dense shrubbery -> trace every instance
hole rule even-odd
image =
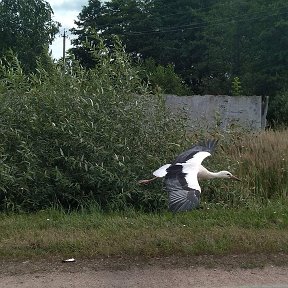
[[[92,52],[98,64],[93,70],[85,70],[73,63],[65,72],[53,65],[48,72],[39,65],[36,74],[25,75],[16,59],[2,62],[0,73],[0,210],[13,211],[34,211],[53,206],[68,209],[75,209],[92,205],[104,209],[124,209],[128,207],[150,211],[166,209],[166,194],[162,189],[161,180],[147,187],[137,185],[137,180],[150,176],[151,172],[164,163],[168,163],[181,151],[203,136],[201,132],[188,137],[182,122],[166,113],[163,99],[159,96],[151,96],[141,82],[135,69],[120,45],[116,43],[113,51],[109,51],[101,44]],[[214,157],[205,162],[211,170],[229,169],[244,180],[241,184],[217,180],[203,183],[203,202],[216,203],[230,207],[265,202],[270,199],[280,199],[287,196],[287,164],[288,142],[287,131],[277,133],[269,132],[261,134],[257,137],[233,134],[224,136],[218,132],[213,132],[211,137],[219,138],[225,152],[219,146]]]
[[[25,76],[17,60],[1,67],[0,98],[1,105],[0,148],[0,210],[36,210],[58,205],[67,208],[75,208],[97,203],[103,209],[109,208],[120,209],[131,204],[137,207],[159,207],[159,194],[144,194],[141,186],[137,186],[137,180],[159,165],[163,159],[178,147],[177,143],[183,142],[185,134],[183,129],[175,130],[176,121],[169,121],[160,97],[150,97],[137,76],[121,46],[116,43],[114,51],[110,54],[102,44],[95,50],[93,56],[98,58],[98,64],[94,69],[86,71],[74,65],[70,72],[63,73],[62,69],[53,68],[49,73],[39,66],[36,74]],[[167,139],[171,142],[168,146]],[[154,107],[151,111],[152,102]]]
[[[193,94],[192,88],[190,90],[184,82],[179,75],[177,75],[174,69],[173,65],[167,65],[166,67],[161,65],[157,65],[155,61],[151,57],[143,62],[141,66],[142,70],[140,74],[141,78],[149,85],[154,93],[158,93],[161,92],[165,94],[185,95],[189,95]]]
[[[284,126],[288,127],[288,90],[284,90],[283,92],[279,93],[274,97],[270,100],[268,114],[268,118],[270,125],[274,126]]]

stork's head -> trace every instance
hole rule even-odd
[[[220,171],[219,174],[219,178],[230,179],[238,181],[242,181],[237,177],[233,175],[233,174],[228,171]]]

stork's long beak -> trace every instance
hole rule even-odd
[[[237,177],[233,175],[232,174],[231,179],[238,181],[240,181],[242,180]]]

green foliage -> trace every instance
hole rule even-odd
[[[48,2],[41,0],[2,0],[0,3],[0,57],[6,56],[9,50],[18,55],[18,58],[21,62],[25,71],[28,72],[34,71],[36,65],[37,59],[41,58],[44,61],[49,61],[48,48],[49,44],[51,44],[59,28],[59,23],[52,20],[53,12]]]
[[[91,48],[91,55],[98,61],[95,69],[85,70],[74,63],[64,74],[62,67],[54,67],[49,73],[39,65],[36,73],[28,75],[24,74],[17,59],[4,60],[1,65],[0,92],[1,111],[0,134],[0,210],[31,211],[53,206],[59,206],[68,209],[79,208],[94,203],[102,209],[122,209],[131,205],[139,209],[158,209],[165,206],[165,199],[160,184],[155,189],[155,194],[143,193],[144,187],[137,185],[137,181],[172,156],[179,147],[178,143],[185,142],[185,130],[178,126],[177,121],[166,115],[162,98],[146,96],[146,91],[130,61],[120,44],[116,42],[113,49],[105,47],[99,38],[99,46]]]
[[[166,112],[163,97],[150,95],[120,43],[116,41],[112,47],[105,46],[101,38],[96,38],[98,45],[90,47],[90,54],[95,60],[96,65],[94,69],[88,70],[82,68],[75,62],[65,68],[52,65],[48,73],[39,62],[35,73],[25,74],[18,60],[12,54],[1,61],[0,69],[0,210],[13,211],[33,211],[51,207],[61,207],[68,210],[94,206],[101,210],[120,210],[132,207],[138,210],[153,211],[167,209],[167,196],[160,181],[154,183],[146,187],[138,185],[136,181],[150,176],[151,172],[165,163],[171,163],[174,157],[200,138],[207,137],[220,138],[223,151],[219,146],[214,156],[205,163],[210,170],[230,170],[242,179],[242,183],[219,181],[212,181],[201,184],[203,188],[202,201],[204,207],[212,205],[227,207],[248,207],[266,204],[273,200],[278,201],[287,198],[287,176],[288,143],[287,130],[279,132],[267,131],[256,135],[229,133],[224,135],[214,130],[209,136],[199,131],[191,136],[187,135],[183,122]]]
[[[163,260],[167,264],[167,256],[172,257],[174,266],[175,257],[181,257],[181,264],[186,263],[188,256],[205,255],[202,259],[206,260],[209,265],[214,262],[207,255],[238,255],[234,264],[243,266],[244,258],[239,262],[239,254],[250,254],[255,261],[255,253],[281,253],[281,257],[274,257],[276,262],[280,259],[286,264],[288,260],[283,260],[284,252],[287,259],[288,223],[288,208],[287,201],[282,203],[274,202],[260,209],[254,208],[249,209],[245,208],[232,209],[222,208],[215,206],[208,209],[195,210],[188,213],[180,213],[173,216],[169,213],[140,213],[131,209],[120,213],[100,213],[96,210],[67,213],[52,209],[31,214],[0,214],[0,256],[2,260],[17,260],[21,264],[20,260],[25,259],[60,259],[74,257],[79,260],[112,257],[112,261],[119,269],[119,262],[123,263],[123,258],[135,264],[135,259],[153,259],[166,256]],[[262,256],[258,264],[263,266],[265,260]],[[189,263],[195,265],[195,256]],[[197,264],[202,261],[197,257]],[[230,270],[232,262],[228,262]],[[248,262],[252,261],[248,256]],[[123,265],[127,266],[127,261]]]
[[[127,52],[131,53],[137,60],[139,58],[144,59],[153,58],[157,64],[166,67],[170,64],[173,66],[177,74],[186,81],[186,83],[196,89],[198,89],[199,83],[199,78],[202,77],[204,66],[202,65],[198,67],[198,63],[205,57],[205,50],[201,41],[204,37],[201,33],[204,27],[199,27],[198,23],[202,24],[202,20],[203,16],[196,12],[198,8],[207,8],[209,0],[202,4],[197,1],[189,1],[185,0],[173,1],[142,1],[131,0],[127,1],[117,0],[112,0],[104,3],[99,1],[89,1],[88,5],[83,7],[76,23],[78,27],[71,30],[78,38],[72,42],[78,46],[71,51],[81,63],[91,67],[91,59],[82,44],[85,38],[89,38],[91,34],[91,30],[95,30],[103,35],[109,45],[112,35],[118,35],[125,45]],[[198,27],[197,29],[191,29],[194,25]]]
[[[230,82],[236,76],[240,77],[242,84],[243,93],[247,95],[267,95],[272,96],[283,89],[287,84],[287,68],[286,70],[288,56],[286,47],[288,42],[286,30],[288,25],[286,14],[288,9],[286,1],[281,0],[273,1],[236,1],[218,0],[205,15],[207,26],[205,30],[205,36],[209,49],[208,76],[213,74],[213,78],[218,78],[222,77],[224,81]],[[226,94],[228,90],[221,92]]]
[[[239,96],[243,95],[242,92],[241,82],[239,78],[240,77],[234,77],[232,83],[232,95],[235,96]]]
[[[270,99],[268,114],[268,120],[272,126],[283,126],[287,127],[288,125],[288,90],[284,90],[283,92],[278,93],[275,97],[271,97]]]
[[[181,78],[175,73],[173,65],[169,64],[168,66],[157,65],[154,60],[150,58],[145,61],[141,66],[144,71],[142,71],[143,76],[141,77],[145,80],[150,84],[153,92],[157,94],[157,93],[161,92],[165,94],[186,95],[191,94],[191,90],[189,90],[187,86]]]
[[[172,65],[175,71],[196,94],[231,94],[231,82],[236,77],[241,78],[241,94],[248,95],[265,95],[274,96],[287,87],[287,53],[288,39],[286,31],[288,27],[287,14],[287,4],[285,0],[266,1],[231,1],[223,0],[211,1],[185,0],[169,1],[157,0],[153,1],[135,0],[124,1],[120,0],[105,1],[90,1],[83,9],[79,16],[78,27],[72,31],[78,38],[73,41],[77,46],[72,50],[77,59],[88,68],[94,65],[83,45],[84,38],[90,38],[92,30],[102,34],[109,45],[114,34],[118,35],[125,45],[128,52],[132,54],[134,58],[143,60],[152,58],[156,64],[165,67]],[[161,76],[157,80],[162,81]]]

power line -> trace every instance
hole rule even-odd
[[[137,31],[125,32],[122,34],[127,35],[127,34],[134,35],[143,35],[148,34],[163,33],[176,32],[188,30],[196,30],[200,28],[214,26],[219,26],[225,24],[232,24],[236,22],[240,22],[253,20],[266,19],[264,18],[275,16],[288,14],[288,10],[287,12],[277,13],[259,16],[257,17],[248,17],[246,14],[246,17],[238,18],[237,17],[232,19],[230,18],[225,18],[229,21],[221,21],[224,19],[213,21],[212,21],[205,23],[199,23],[201,22],[196,23],[178,26],[171,26],[167,28],[163,27],[159,28],[154,28],[153,30]]]
[[[154,17],[158,19],[160,18],[161,19],[172,16],[183,15],[187,15],[187,10],[190,8],[192,12],[202,12],[206,10],[209,11],[209,10],[213,11],[214,6],[210,6],[202,8],[194,9],[191,7],[189,7],[185,9],[185,11],[178,12],[162,15],[164,16],[158,15]],[[229,3],[230,9],[235,4],[239,4],[242,2],[236,2],[238,3],[233,2],[231,6],[230,0],[229,0],[225,3],[219,4],[215,7],[217,8],[221,8],[221,6],[226,7],[227,7],[228,1]],[[278,8],[283,9],[288,8],[288,6],[282,5],[282,6]],[[249,14],[256,14],[265,12],[266,11],[259,12],[253,12]],[[105,27],[105,25],[100,25],[103,26]],[[244,3],[243,1],[242,3]]]
[[[195,23],[176,26],[164,27],[165,26],[160,27],[156,27],[152,29],[148,30],[140,31],[129,31],[120,33],[123,35],[137,35],[154,34],[163,33],[176,32],[188,30],[195,30],[200,28],[213,26],[217,26],[225,24],[232,24],[236,22],[239,22],[255,20],[264,19],[268,17],[276,16],[280,15],[284,15],[288,13],[288,11],[284,12],[277,11],[277,12],[270,14],[262,15],[267,11],[259,11],[253,12],[248,14],[237,17],[231,15],[231,16],[219,19],[214,21],[204,22],[197,22]],[[96,28],[100,30],[105,30],[107,27],[107,25],[98,25]],[[288,6],[282,6],[280,11],[283,11],[283,8],[288,8]],[[256,15],[260,15],[256,17],[250,17]],[[170,15],[178,15],[176,13]],[[167,17],[167,15],[164,16]]]
[[[211,7],[200,8],[196,9],[195,7],[195,9],[191,7],[188,7],[188,8],[184,10],[186,11],[172,13],[163,15],[164,16],[158,15],[154,17],[157,17],[157,19],[162,18],[164,18],[172,16],[183,15],[187,15],[187,9],[190,8],[192,9],[189,9],[193,12],[199,12],[207,10],[211,10]],[[227,4],[219,4],[219,6],[224,6]]]
[[[253,20],[258,19],[263,17],[252,17],[250,16],[261,15],[267,11],[257,11],[255,12],[251,12],[247,14],[243,17],[242,15],[238,17],[236,16],[232,16],[227,17],[213,21],[209,21],[208,24],[201,22],[190,24],[183,25],[179,26],[175,26],[165,27],[166,26],[155,27],[154,29],[143,31],[137,31],[125,32],[130,34],[153,33],[160,33],[164,31],[160,31],[165,29],[164,33],[165,32],[174,32],[174,30],[168,30],[171,29],[182,29],[187,28],[191,29],[190,27],[200,28],[204,26],[209,26],[215,24],[219,25],[223,24],[230,23],[237,20],[240,21],[247,20],[247,18],[249,18],[248,20]],[[284,9],[288,8],[288,6],[283,6],[279,7],[278,11],[272,14],[266,15],[263,16],[265,17],[285,14],[288,12],[284,12],[278,13]],[[184,12],[178,13],[168,14],[161,16],[159,16],[155,17],[156,20],[160,18],[165,18],[170,16],[181,15],[185,15]],[[106,25],[97,25],[96,29],[103,30],[108,27]],[[209,8],[201,8],[203,9],[198,9],[192,11],[195,12],[200,11],[208,9]],[[219,5],[223,6],[226,4],[221,4]],[[226,22],[223,22],[223,19],[226,20]],[[209,9],[211,9],[210,6]],[[233,17],[232,21],[231,19]],[[178,31],[180,30],[175,30]]]

